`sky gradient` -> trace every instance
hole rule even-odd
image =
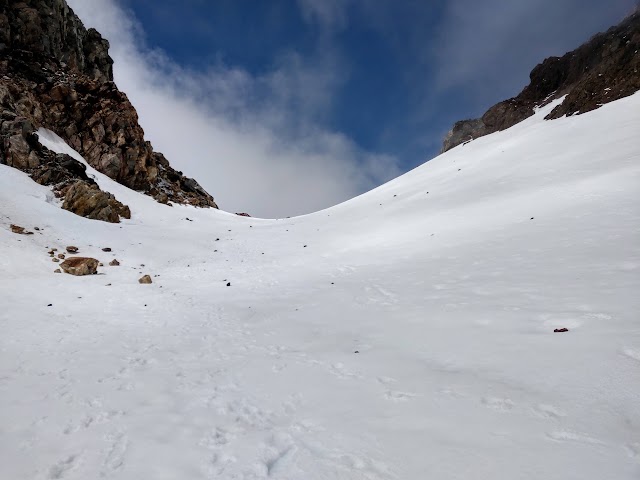
[[[359,0],[215,0],[68,0],[87,26],[94,26],[111,42],[117,84],[130,96],[150,140],[178,168],[195,177],[213,195],[223,209],[270,217],[306,213],[333,205],[372,188],[420,164],[437,154],[444,134],[456,120],[480,116],[491,105],[517,94],[528,82],[529,71],[546,57],[563,54],[619,21],[639,3],[635,0],[448,0],[423,1]]]

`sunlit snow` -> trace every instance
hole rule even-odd
[[[274,220],[245,218],[218,211],[163,206],[89,169],[103,188],[131,207],[132,219],[116,225],[83,219],[61,209],[49,190],[15,169],[0,165],[0,478],[5,479],[426,479],[617,479],[640,479],[640,93],[584,115],[544,122],[551,105],[514,127],[458,147],[382,187],[336,207],[302,217]],[[99,275],[84,278],[57,273],[47,251],[69,245],[104,262]],[[40,130],[41,141],[52,150],[72,152],[54,133]],[[12,234],[8,226],[15,223],[35,232],[31,237]],[[143,273],[153,277],[151,286],[137,283]],[[116,257],[120,267],[107,266]]]

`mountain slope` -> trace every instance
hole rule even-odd
[[[90,221],[59,209],[50,192],[16,170],[0,165],[0,276],[3,280],[0,351],[0,462],[3,478],[43,478],[414,479],[418,478],[635,479],[640,472],[640,331],[638,324],[640,280],[640,95],[636,94],[583,115],[543,122],[560,100],[513,127],[446,153],[382,187],[331,209],[292,219],[262,220],[182,206],[167,208],[88,168],[100,186],[131,206],[132,218],[119,225]],[[72,245],[106,263],[116,257],[122,265],[100,268],[100,275],[81,278],[55,274],[47,250]],[[52,150],[72,153],[55,135],[41,129],[40,140]],[[9,224],[19,224],[35,232],[29,236],[11,234]],[[152,275],[153,285],[137,284],[143,273]]]
[[[640,89],[640,8],[619,24],[594,36],[578,48],[560,57],[549,57],[530,72],[530,83],[516,97],[500,102],[492,107],[479,119],[458,121],[445,137],[442,150],[443,152],[463,143],[497,131],[505,130],[534,114],[535,108],[559,97],[566,96],[566,100],[548,115],[547,119],[556,119],[564,116],[584,113],[598,108],[602,105],[633,94]]]
[[[162,203],[184,203],[202,207],[217,207],[212,197],[194,180],[173,169],[162,154],[154,151],[138,121],[137,113],[125,94],[119,91],[113,80],[112,60],[108,53],[109,43],[94,29],[86,29],[64,0],[30,0],[24,1],[0,0],[0,163],[28,172],[39,183],[52,185],[59,196],[65,196],[71,183],[85,180],[74,172],[75,164],[42,149],[34,132],[41,127],[54,131],[83,155],[92,166],[127,187],[146,193]]]

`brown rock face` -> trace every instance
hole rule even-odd
[[[78,18],[63,0],[0,0],[0,162],[30,172],[46,164],[55,164],[34,177],[44,184],[52,184],[61,176],[55,156],[44,154],[34,131],[39,127],[45,127],[55,132],[82,155],[94,168],[126,186],[152,196],[161,203],[173,202],[217,208],[213,198],[194,180],[173,169],[163,155],[153,150],[138,122],[137,113],[127,98],[113,82],[112,61],[108,54],[109,44],[93,29],[86,30]]]
[[[499,103],[492,107],[479,119],[458,121],[444,139],[442,152],[475,138],[506,129],[533,115],[535,107],[544,105],[561,96],[567,95],[563,103],[553,110],[545,119],[556,119],[563,116],[584,113],[598,108],[604,104],[633,94],[640,89],[640,11],[637,11],[618,25],[594,37],[577,49],[561,57],[552,57],[545,60],[533,69],[530,75],[530,84],[516,97]]]
[[[60,264],[61,269],[66,273],[77,276],[91,275],[96,274],[99,263],[99,261],[93,258],[79,257],[72,257],[74,258],[69,258]]]
[[[87,218],[113,223],[120,223],[120,217],[130,219],[131,215],[129,207],[116,200],[112,194],[102,191],[94,184],[90,184],[84,181],[80,180],[70,186],[66,191],[62,208]]]

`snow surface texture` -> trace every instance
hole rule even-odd
[[[132,219],[118,225],[87,220],[60,209],[50,192],[16,170],[0,165],[0,478],[5,479],[546,479],[640,479],[640,94],[584,115],[547,122],[542,120],[553,104],[513,128],[458,147],[382,187],[336,207],[303,217],[275,220],[244,218],[213,210],[163,206],[88,169],[103,188],[131,207]],[[105,263],[98,276],[84,277],[56,274],[47,250],[68,245]],[[55,134],[41,130],[42,143],[55,150],[72,152]],[[41,228],[29,237],[10,233],[9,224]],[[139,276],[151,274],[154,284],[138,285]],[[122,265],[106,266],[115,257]]]

